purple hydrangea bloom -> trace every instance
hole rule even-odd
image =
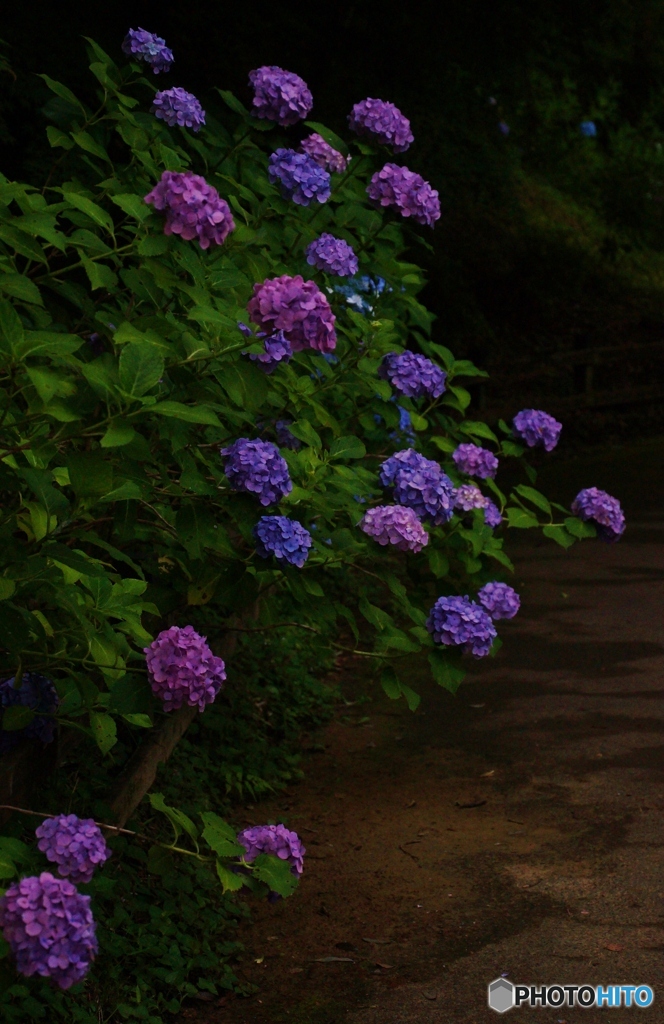
[[[433,398],[437,398],[444,393],[447,374],[431,361],[422,355],[408,351],[401,353],[391,352],[386,354],[378,371],[379,376],[389,381],[403,396],[418,398],[426,395]]]
[[[90,907],[90,897],[81,895],[70,881],[54,877],[50,872],[43,872],[38,876],[26,877],[10,886],[0,900],[0,928],[16,960],[16,969],[23,975],[29,977],[35,974],[52,979],[61,989],[67,989],[84,978],[98,950],[94,921]]]
[[[440,218],[440,204],[438,192],[418,174],[393,163],[386,163],[382,169],[374,174],[366,191],[370,198],[384,207],[394,207],[405,217],[412,217],[417,223],[433,227],[434,223]]]
[[[414,140],[409,120],[404,116],[394,104],[378,99],[368,98],[356,104],[348,118],[349,127],[359,135],[375,139],[378,142],[390,147],[394,152],[399,153],[405,152]]]
[[[479,658],[487,655],[497,634],[496,630],[490,617],[484,609],[466,596],[448,596],[440,597],[432,608],[425,626],[433,636],[435,642],[450,646],[457,646]]]
[[[414,510],[409,507],[398,505],[378,506],[368,510],[360,524],[361,529],[383,546],[390,544],[394,545],[398,550],[417,553],[428,544],[429,538]]]
[[[130,29],[122,45],[122,49],[125,54],[144,61],[151,66],[154,74],[169,70],[174,59],[172,51],[165,45],[165,40],[141,28],[136,29]]]
[[[152,110],[158,119],[162,119],[170,126],[190,127],[197,131],[206,123],[205,111],[196,97],[182,88],[177,87],[171,89],[157,92],[154,98]]]
[[[383,486],[392,490],[394,499],[399,504],[412,508],[420,519],[427,519],[438,525],[448,521],[452,517],[454,506],[454,487],[451,480],[443,471],[438,463],[427,459],[411,448],[396,453],[381,464],[380,481]]]
[[[283,560],[298,567],[302,567],[306,561],[312,544],[310,533],[298,522],[283,516],[263,516],[256,525],[253,530],[256,541],[256,550],[262,557],[267,558],[273,555],[279,560]]]
[[[277,443],[280,447],[284,447],[293,450],[298,450],[301,446],[302,442],[292,434],[288,428],[292,421],[288,420],[277,420],[275,423],[275,432]]]
[[[352,276],[357,273],[359,267],[358,260],[351,246],[345,240],[334,237],[331,233],[323,232],[320,237],[310,243],[305,250],[308,263],[319,270],[339,276]]]
[[[520,607],[520,598],[517,592],[507,584],[495,580],[486,584],[478,593],[478,601],[493,620],[514,618]]]
[[[574,514],[584,521],[590,521],[596,526],[598,538],[608,541],[617,541],[625,529],[625,517],[618,499],[611,496],[606,492],[595,487],[580,490],[573,502],[571,508]]]
[[[177,234],[186,240],[197,239],[202,249],[208,249],[211,243],[222,244],[236,227],[228,204],[204,178],[190,171],[180,172],[164,171],[160,181],[143,201],[154,204],[155,209],[166,211],[165,235]]]
[[[313,133],[301,141],[300,145],[302,150],[316,161],[319,166],[329,172],[343,173],[347,169],[351,157],[346,158],[338,151],[331,146],[317,133]]]
[[[307,116],[313,107],[313,97],[305,82],[298,75],[284,70],[277,66],[263,66],[250,73],[249,80],[255,91],[253,102],[253,113],[260,118],[276,121],[282,126],[293,125]]]
[[[157,698],[163,701],[164,711],[178,710],[184,703],[191,707],[197,707],[202,712],[208,704],[214,701],[226,678],[225,665],[222,659],[213,655],[204,637],[198,634],[190,624],[182,628],[174,626],[160,632],[154,641],[144,650],[150,684],[153,692]]]
[[[15,677],[4,680],[0,685],[0,709],[19,705],[32,709],[35,713],[35,717],[24,729],[7,731],[2,729],[0,720],[0,753],[10,750],[17,745],[22,738],[36,739],[45,744],[52,742],[55,732],[55,724],[54,716],[59,704],[59,698],[53,682],[37,672],[25,672],[19,687],[15,686]]]
[[[541,445],[548,452],[554,449],[558,442],[562,428],[562,424],[549,414],[540,410],[524,409],[513,418],[513,431],[515,436],[526,443],[530,447]]]
[[[487,498],[484,508],[484,514],[485,524],[493,529],[501,525],[503,518],[499,509],[493,501]]]
[[[245,336],[253,341],[263,339],[264,353],[253,353],[249,355],[250,360],[259,362],[265,373],[271,374],[280,362],[288,363],[292,355],[292,347],[289,341],[285,337],[282,331],[277,331],[272,334],[261,332],[254,334],[248,326],[238,321],[238,328]]]
[[[463,443],[458,446],[452,457],[458,470],[470,476],[474,476],[480,479],[495,477],[498,467],[498,459],[492,452],[488,450],[471,443]]]
[[[455,509],[466,512],[471,511],[476,508],[486,508],[487,499],[475,484],[461,484],[456,490],[455,495]]]
[[[248,850],[243,859],[250,863],[260,854],[270,854],[278,856],[282,860],[287,860],[291,865],[292,873],[300,877],[303,871],[303,859],[306,852],[297,833],[288,829],[283,824],[256,826],[245,829],[238,834],[238,841]]]
[[[292,149],[279,148],[269,157],[268,177],[273,184],[279,181],[283,196],[302,206],[308,206],[314,197],[319,203],[324,203],[329,199],[331,192],[330,175],[311,157],[305,153],[299,153]]]
[[[333,351],[336,346],[335,317],[332,312],[327,298],[313,281],[304,281],[301,275],[290,276],[284,275],[254,285],[254,294],[247,306],[251,320],[271,333],[277,330],[282,330],[295,352],[310,348],[325,353]]]
[[[35,830],[39,850],[45,854],[48,860],[58,865],[58,874],[77,884],[90,882],[96,868],[102,866],[111,855],[100,829],[92,819],[81,819],[73,814],[48,818]]]
[[[274,504],[291,492],[292,486],[287,465],[276,446],[272,442],[240,438],[227,448],[221,449],[221,455],[226,457],[224,469],[233,490],[242,490],[256,495],[263,506]]]

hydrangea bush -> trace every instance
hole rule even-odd
[[[469,656],[485,657],[497,648],[495,620],[508,617],[516,605],[497,577],[513,570],[505,545],[510,529],[537,528],[564,548],[587,536],[620,537],[625,521],[617,500],[589,486],[566,511],[537,490],[532,466],[508,497],[501,489],[501,467],[537,446],[541,459],[556,445],[561,426],[545,412],[514,408],[513,423],[491,427],[471,412],[470,382],[484,374],[432,336],[432,316],[418,299],[425,276],[407,257],[413,235],[444,217],[437,191],[414,170],[384,161],[380,146],[405,149],[413,133],[401,112],[363,106],[354,121],[362,139],[349,145],[318,122],[301,145],[291,127],[309,115],[314,98],[298,74],[270,65],[252,72],[253,110],[227,91],[203,97],[208,117],[182,85],[159,94],[143,70],[166,72],[174,58],[163,40],[139,28],[117,43],[119,62],[89,42],[98,95],[89,105],[60,83],[44,80],[60,100],[58,124],[47,128],[54,163],[46,181],[14,182],[0,175],[0,369],[2,376],[0,587],[3,663],[24,682],[18,688],[2,683],[3,731],[27,743],[52,738],[51,720],[84,731],[106,757],[121,734],[134,746],[141,728],[162,727],[205,709],[233,679],[232,657],[225,665],[218,648],[228,631],[270,629],[282,621],[316,635],[322,647],[366,659],[389,696],[417,707],[418,696],[400,679],[401,665],[426,655],[437,683],[454,693]],[[1,908],[5,936],[25,973],[61,972],[62,982],[77,979],[94,954],[94,930],[71,882],[45,873],[12,886]],[[249,855],[263,843],[250,867],[268,888],[287,896],[302,850],[289,833],[264,831],[239,844],[233,830],[209,814],[201,835],[218,857],[217,874],[228,891],[244,885]],[[154,807],[196,842],[198,827],[151,795]],[[199,632],[202,605],[216,627],[208,642]],[[333,285],[342,265],[355,283]],[[348,251],[319,243],[343,239]],[[287,878],[274,867],[286,856]]]

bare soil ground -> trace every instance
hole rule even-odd
[[[616,546],[589,542],[565,552],[549,543],[519,545],[516,580],[523,600],[520,616],[500,629],[505,643],[497,657],[475,665],[456,698],[431,685],[417,660],[410,665],[411,685],[424,695],[416,714],[382,696],[346,709],[323,735],[324,751],[308,755],[305,782],[261,805],[261,820],[283,818],[302,835],[308,850],[301,889],[289,902],[259,906],[241,936],[247,947],[237,970],[259,989],[255,995],[184,1011],[183,1020],[206,1024],[486,1024],[501,1019],[486,1004],[487,984],[501,974],[523,984],[651,984],[657,995],[650,1009],[514,1009],[507,1019],[556,1024],[664,1021],[664,775],[664,521],[642,517]],[[238,817],[254,824],[257,811],[249,808]],[[351,700],[352,676],[344,684]]]

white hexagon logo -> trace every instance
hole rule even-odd
[[[491,1009],[498,1013],[503,1013],[513,1007],[514,1003],[514,987],[512,983],[501,977],[489,984],[488,989],[488,1004]]]

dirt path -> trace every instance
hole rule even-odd
[[[258,995],[184,1013],[202,1024],[444,1024],[482,1024],[502,1019],[486,1007],[486,984],[503,973],[519,984],[652,984],[656,1003],[646,1010],[514,1009],[504,1020],[563,1024],[664,1020],[664,779],[662,775],[664,748],[664,522],[643,520],[616,546],[586,543],[566,553],[550,544],[520,547],[517,576],[524,611],[501,630],[505,646],[495,659],[473,666],[472,677],[455,698],[421,681],[422,667],[412,664],[412,683],[424,696],[416,715],[384,698],[353,707],[325,733],[325,752],[310,756],[305,783],[261,807],[262,820],[283,815],[309,848],[299,895],[282,904],[261,906],[242,936],[247,946],[240,975],[259,986]]]

